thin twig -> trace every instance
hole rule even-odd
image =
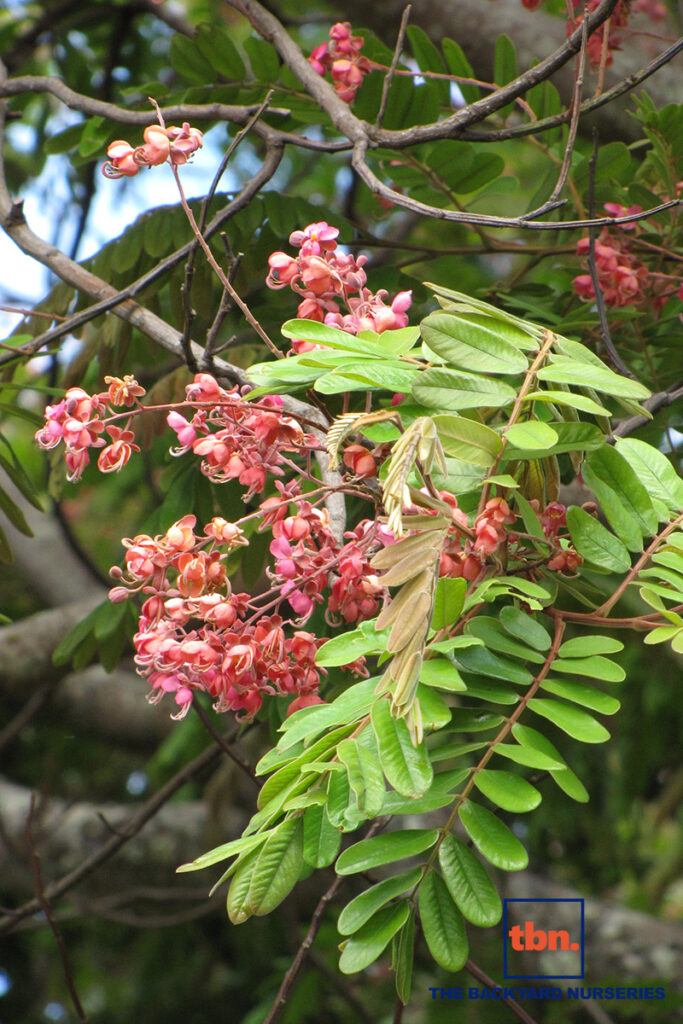
[[[612,340],[606,311],[606,307],[597,269],[596,256],[596,229],[592,224],[589,228],[589,251],[587,259],[595,297],[595,301],[600,323],[601,338],[606,351],[616,369],[623,375],[632,379],[636,379],[633,373],[620,357]],[[595,214],[595,180],[597,163],[599,151],[599,139],[596,129],[593,133],[594,142],[593,150],[589,163],[589,216],[592,221]]]
[[[247,760],[238,752],[234,748],[229,740],[217,730],[199,700],[195,700],[192,705],[203,726],[215,741],[219,744],[221,748],[255,786],[260,790],[261,784],[255,776],[253,769]]]
[[[36,794],[32,792],[26,830],[27,843],[30,853],[36,893],[36,898],[44,914],[56,941],[62,965],[65,981],[77,1015],[82,1024],[87,1024],[88,1018],[83,1008],[77,992],[65,942],[49,901],[46,895],[41,872],[40,859],[36,846],[33,834],[33,823],[36,807]]]
[[[483,969],[476,964],[469,958],[465,964],[465,969],[482,984],[488,989],[500,989],[501,987],[485,973]],[[503,995],[501,1001],[525,1024],[538,1024],[513,998]]]
[[[388,101],[389,92],[404,45],[406,31],[411,11],[411,5],[407,4],[403,12],[393,56],[388,72],[384,78],[379,110],[376,119],[376,127],[381,128],[385,114]]]
[[[279,358],[283,358],[284,354],[275,345],[242,298],[237,293],[222,269],[216,261],[210,248],[199,228],[197,222],[185,196],[177,166],[170,165],[178,188],[182,207],[208,262],[231,297],[242,312],[247,321],[272,353]]]
[[[0,732],[0,753],[17,736],[46,702],[52,692],[52,686],[44,685],[34,691],[24,705]]]
[[[583,85],[585,66],[585,59],[587,40],[587,25],[584,17],[582,24],[582,40],[581,49],[576,59],[577,64],[576,75],[571,107],[571,118],[564,157],[557,183],[549,199],[550,204],[559,198],[569,173],[579,123],[581,108],[581,94]]]
[[[314,941],[321,924],[323,914],[327,905],[335,896],[337,891],[345,879],[344,875],[338,875],[319,901],[314,911],[308,931],[299,947],[292,963],[287,971],[269,1012],[262,1024],[274,1024],[285,1004],[294,983]],[[369,838],[378,832],[384,825],[386,819],[377,819],[367,831],[364,838]]]

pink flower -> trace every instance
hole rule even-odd
[[[105,473],[120,471],[129,460],[133,451],[140,451],[139,447],[134,442],[134,433],[129,430],[122,430],[112,425],[107,429],[112,439],[113,443],[103,448],[98,458],[98,468]]]
[[[126,176],[131,177],[137,174],[140,168],[135,159],[135,149],[127,142],[123,140],[116,140],[108,146],[107,153],[110,162],[104,164],[102,170],[105,176],[114,179]]]

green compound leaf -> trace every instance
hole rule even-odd
[[[421,877],[422,870],[419,866],[405,871],[400,874],[377,883],[350,901],[342,910],[337,921],[337,928],[340,934],[347,935],[352,934],[357,931],[382,907],[391,900],[415,886]]]
[[[333,863],[338,854],[341,843],[341,832],[330,823],[326,806],[312,806],[306,809],[303,820],[304,824],[303,839],[303,857],[305,862],[316,869],[326,867]]]
[[[582,709],[553,700],[532,698],[528,703],[528,707],[537,714],[543,717],[574,738],[587,743],[601,743],[609,740],[610,735],[603,725]]]
[[[492,812],[467,799],[458,810],[461,823],[481,854],[495,866],[503,870],[511,871],[522,870],[528,865],[528,855],[523,845],[506,825]]]
[[[567,523],[573,544],[581,556],[594,565],[611,572],[626,573],[631,566],[630,555],[625,545],[599,522],[583,509],[573,506],[567,510]]]
[[[409,914],[409,904],[404,901],[393,906],[385,907],[377,912],[363,927],[344,943],[338,967],[343,974],[350,974],[363,970],[378,958],[396,933],[405,923]]]
[[[551,638],[546,629],[533,617],[513,606],[509,605],[500,610],[500,621],[504,629],[511,635],[531,646],[539,652],[547,652],[551,645]]]
[[[446,884],[453,899],[465,919],[480,927],[488,927],[497,924],[502,914],[502,904],[496,888],[482,864],[469,848],[449,833],[444,839],[439,849],[439,860]]]
[[[445,882],[436,871],[430,870],[424,879],[419,890],[419,911],[424,936],[430,951],[435,961],[446,970],[457,971],[464,967],[468,954],[468,944],[464,921],[462,915],[456,906]]]
[[[439,833],[437,829],[408,829],[376,836],[362,840],[342,852],[337,861],[335,868],[338,874],[346,875],[364,871],[386,864],[414,856],[432,847],[436,841]]]
[[[506,771],[485,769],[476,773],[474,777],[474,784],[487,798],[504,810],[519,813],[531,811],[541,803],[541,795],[537,789],[524,779]]]
[[[380,700],[373,706],[371,714],[372,726],[379,746],[380,758],[385,775],[391,786],[401,795],[409,797],[420,797],[426,793],[432,781],[433,771],[423,740],[417,747],[413,746],[406,723],[391,716],[388,700]]]

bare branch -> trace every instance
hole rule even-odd
[[[412,5],[407,4],[403,13],[400,25],[395,48],[390,67],[387,74],[384,79],[379,109],[376,120],[376,127],[381,128],[386,110],[388,100],[389,92],[404,45],[405,36]]]

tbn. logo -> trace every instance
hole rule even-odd
[[[571,979],[584,978],[584,899],[505,899],[503,922],[504,975],[505,979],[520,978],[544,978]]]

